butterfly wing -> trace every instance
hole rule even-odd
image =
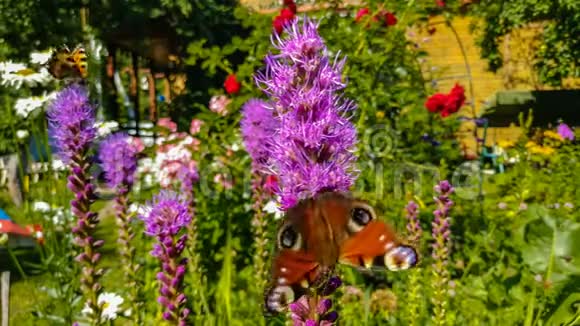
[[[317,278],[319,269],[319,264],[315,261],[313,256],[303,251],[281,250],[274,259],[272,271],[272,283],[265,293],[265,309],[267,313],[277,313],[282,312],[286,309],[288,304],[293,302],[306,293],[310,284]]]
[[[85,78],[88,76],[87,61],[87,57],[86,52],[83,46],[82,45],[78,45],[73,51],[71,57],[74,63],[74,68],[75,66],[76,71],[81,78]]]
[[[353,200],[347,225],[347,230],[350,236],[341,244],[339,262],[357,267],[368,268],[379,267],[386,268],[392,271],[404,270],[415,266],[418,262],[418,255],[416,251],[413,247],[402,244],[398,241],[395,233],[391,227],[385,223],[377,219],[374,210],[367,204],[361,201]]]

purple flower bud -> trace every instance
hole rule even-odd
[[[323,317],[323,320],[331,322],[335,322],[338,318],[339,316],[337,311],[332,311],[328,313]]]
[[[173,316],[171,312],[164,312],[162,315],[162,316],[164,320],[169,320],[167,321],[173,320]]]
[[[332,306],[332,302],[330,299],[326,298],[321,300],[320,301],[317,307],[317,313],[320,315],[322,315],[329,311]]]

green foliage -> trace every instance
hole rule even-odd
[[[478,24],[479,44],[482,50],[482,57],[488,60],[490,70],[495,71],[502,67],[503,63],[500,47],[503,37],[515,29],[525,27],[531,23],[540,23],[543,31],[538,36],[541,41],[540,49],[535,54],[534,63],[540,82],[550,85],[561,85],[563,79],[569,77],[576,78],[580,76],[580,19],[580,9],[576,0],[533,0],[511,1],[481,0],[476,4],[473,14],[480,19]]]
[[[283,325],[285,316],[265,320],[262,315],[263,289],[258,287],[255,274],[250,159],[242,149],[239,132],[240,108],[250,97],[262,97],[251,76],[262,68],[264,55],[273,49],[270,42],[272,17],[216,1],[161,1],[134,2],[97,1],[88,3],[91,31],[105,40],[118,26],[143,26],[154,21],[168,22],[182,53],[188,53],[181,71],[187,75],[187,89],[166,108],[181,130],[186,130],[193,117],[204,122],[198,135],[199,149],[191,152],[201,174],[195,187],[197,228],[197,248],[200,277],[186,276],[186,293],[193,312],[191,320],[194,325]],[[359,131],[358,162],[361,173],[353,192],[368,200],[405,238],[404,206],[410,198],[419,203],[423,237],[417,247],[422,260],[418,269],[400,273],[364,272],[345,267],[338,268],[345,285],[339,289],[334,301],[344,325],[412,324],[421,326],[431,320],[433,267],[431,225],[433,218],[433,185],[440,179],[453,178],[461,162],[455,134],[459,123],[455,116],[443,118],[430,114],[424,107],[425,98],[433,93],[430,77],[424,76],[418,62],[426,53],[406,38],[406,27],[423,23],[428,13],[438,10],[431,1],[390,1],[387,8],[396,13],[399,20],[395,26],[355,24],[354,17],[358,8],[339,10],[330,9],[309,14],[320,21],[320,31],[332,55],[347,55],[345,77],[348,82],[346,96],[357,101],[358,109],[353,119]],[[569,142],[545,143],[556,151],[548,157],[530,153],[525,144],[536,134],[522,118],[524,136],[507,154],[520,160],[507,168],[506,173],[485,177],[481,201],[468,194],[480,184],[465,185],[458,182],[452,210],[450,279],[445,320],[450,325],[547,325],[577,322],[579,267],[580,214],[564,203],[579,204],[580,156],[578,145]],[[14,325],[69,325],[78,318],[84,305],[78,293],[78,272],[69,230],[52,224],[30,208],[34,201],[43,200],[65,208],[72,195],[65,187],[66,179],[63,173],[31,185],[22,214],[14,206],[7,209],[22,223],[42,221],[46,237],[41,263],[23,265],[39,274],[15,285],[11,300],[27,295],[32,287],[42,293],[34,303],[25,302],[26,308],[13,315]],[[149,255],[153,241],[142,235],[141,224],[135,221],[139,233],[133,241],[143,277],[144,308],[142,312],[151,325],[162,322],[155,274],[159,263]],[[118,261],[115,224],[108,199],[98,201],[102,219],[97,236],[106,240],[103,261],[108,270],[103,280],[104,291],[128,295]],[[505,33],[505,26],[516,26],[544,8],[540,5],[531,13],[508,1],[498,8],[495,3],[482,1],[481,13],[500,13],[493,27]],[[241,92],[232,96],[224,117],[208,109],[208,100],[221,93],[224,78],[234,73],[242,84]],[[45,124],[2,117],[10,126],[0,129],[0,144],[7,143],[6,150],[14,150],[12,125],[34,131],[46,138]],[[160,189],[157,183],[147,188],[142,174],[139,186],[131,195],[131,201],[143,204]],[[2,104],[10,113],[15,99],[38,90],[3,91]],[[273,235],[278,223],[268,214],[268,253],[273,251]],[[36,32],[5,28],[17,40],[33,38]],[[133,45],[138,52],[145,45],[146,31],[137,31]],[[26,55],[15,47],[5,51],[12,57]],[[378,12],[382,1],[369,1],[371,12]],[[436,146],[421,138],[425,133],[442,144]],[[119,315],[114,325],[125,325],[129,319]],[[157,150],[149,147],[144,154],[154,159]],[[63,13],[81,9],[69,4],[70,9],[58,9]],[[77,17],[72,14],[66,24],[75,25]],[[560,8],[575,9],[560,2]],[[47,37],[41,45],[55,41]],[[479,173],[468,179],[479,180]]]

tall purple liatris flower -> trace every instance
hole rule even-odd
[[[356,107],[353,102],[344,99],[339,92],[347,86],[342,80],[342,71],[345,60],[329,59],[323,40],[317,32],[317,24],[305,18],[301,26],[297,21],[287,29],[288,38],[282,39],[275,35],[274,45],[281,53],[268,55],[266,59],[266,73],[256,78],[258,84],[269,97],[276,111],[276,117],[280,122],[271,153],[274,171],[279,175],[282,208],[287,209],[293,206],[300,200],[313,197],[324,191],[348,191],[353,184],[357,173],[354,167],[355,157],[353,152],[356,141],[356,129],[346,116]]]
[[[421,278],[422,268],[417,268],[409,271],[408,282],[406,287],[408,291],[405,297],[407,303],[403,306],[405,311],[403,315],[406,319],[408,325],[412,326],[421,324],[420,316],[421,306],[420,308],[421,298]],[[419,246],[422,233],[422,229],[418,218],[419,212],[419,206],[413,201],[409,201],[405,208],[406,212],[406,217],[408,221],[406,226],[409,240],[414,246]]]
[[[116,133],[111,135],[101,143],[99,151],[99,158],[109,186],[115,190],[115,206],[116,218],[119,229],[119,250],[126,279],[126,285],[131,295],[130,300],[134,312],[132,316],[136,324],[141,324],[141,307],[142,303],[140,290],[141,286],[141,282],[138,273],[139,266],[135,261],[135,248],[131,242],[134,237],[134,233],[131,227],[131,215],[129,212],[129,200],[128,195],[133,185],[137,166],[137,148],[131,143],[128,135],[124,133]]]
[[[158,301],[164,308],[163,319],[175,322],[179,325],[186,325],[186,321],[190,311],[185,306],[187,299],[183,291],[183,280],[186,272],[187,260],[182,255],[188,241],[186,230],[187,226],[191,223],[191,219],[186,202],[175,193],[168,191],[163,191],[154,197],[147,212],[140,217],[145,223],[145,234],[156,239],[151,254],[161,261],[161,271],[156,275],[161,286]]]
[[[346,192],[354,183],[357,173],[354,164],[356,159],[353,153],[356,142],[356,129],[347,116],[356,108],[353,102],[342,98],[341,91],[347,86],[342,80],[342,71],[345,59],[329,58],[327,49],[317,30],[318,24],[306,18],[301,23],[295,22],[286,28],[287,37],[283,39],[276,35],[272,40],[279,53],[266,56],[266,72],[256,78],[256,82],[269,97],[279,125],[272,140],[272,147],[270,153],[272,170],[278,177],[282,209],[287,210],[302,200],[312,198],[323,192]],[[300,299],[290,307],[294,314],[294,320],[300,325],[332,324],[339,315],[335,312],[327,315],[329,300],[322,298],[328,294],[316,292]]]
[[[103,269],[97,267],[100,256],[98,249],[103,245],[103,241],[94,239],[94,234],[99,221],[98,214],[90,210],[90,206],[95,200],[94,188],[91,182],[92,177],[89,172],[90,162],[88,151],[96,135],[95,120],[95,111],[89,102],[88,93],[84,86],[72,84],[61,91],[50,105],[47,112],[47,116],[49,124],[49,133],[54,140],[60,159],[68,165],[71,173],[68,178],[68,188],[75,194],[75,198],[71,202],[71,209],[77,220],[76,225],[71,229],[75,236],[74,243],[81,248],[81,252],[75,259],[82,265],[81,282],[81,288],[91,312],[89,316],[92,325],[100,325],[102,308],[98,303],[98,297],[102,290],[99,280],[104,273]]]
[[[244,145],[249,154],[252,159],[252,193],[254,216],[252,222],[254,237],[254,241],[256,252],[254,256],[255,278],[256,287],[260,291],[265,286],[267,278],[266,260],[267,250],[267,223],[263,209],[264,203],[267,199],[267,195],[263,186],[263,180],[271,164],[271,159],[272,141],[277,129],[279,126],[279,121],[274,118],[274,111],[267,102],[256,99],[250,99],[244,105],[242,109],[241,132]]]
[[[432,301],[434,306],[433,310],[432,318],[435,325],[443,325],[447,324],[446,313],[449,298],[448,293],[449,272],[447,267],[449,258],[450,242],[450,222],[449,211],[453,204],[450,197],[454,189],[448,181],[444,180],[434,187],[434,189],[437,195],[434,199],[438,207],[434,212],[434,219],[432,223],[432,235],[434,239],[432,246],[433,250],[432,254],[434,261],[432,266],[433,276],[432,284],[433,288],[433,296]]]

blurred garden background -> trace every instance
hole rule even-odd
[[[95,1],[1,0],[0,5],[0,217],[1,325],[287,325],[544,325],[580,325],[580,154],[578,141],[580,120],[580,3],[576,0],[538,0],[244,1],[190,0]],[[339,265],[336,272],[343,282],[330,297],[339,319],[323,311],[313,324],[288,313],[264,317],[264,290],[270,282],[270,267],[276,244],[276,232],[288,203],[285,170],[256,149],[271,137],[255,138],[269,122],[266,112],[277,111],[280,117],[301,99],[285,94],[283,69],[300,65],[306,46],[290,48],[307,20],[313,21],[324,45],[319,55],[335,76],[320,76],[316,87],[329,89],[338,103],[349,98],[357,107],[337,112],[356,128],[350,192],[376,208],[380,219],[392,225],[403,242],[414,244],[421,260],[415,268],[400,272],[359,270]],[[88,77],[75,80],[55,78],[48,70],[53,53],[66,44],[72,51],[80,43],[87,54]],[[168,206],[178,212],[168,234],[159,234]],[[441,196],[448,196],[453,204],[442,217]],[[293,124],[281,118],[271,129],[281,130]],[[258,98],[268,110],[250,113]],[[288,89],[310,80],[292,77]],[[285,140],[274,139],[279,155]],[[455,191],[441,190],[446,179]],[[160,246],[174,251],[160,255]],[[168,191],[182,194],[178,201]],[[336,84],[324,86],[325,77]]]

